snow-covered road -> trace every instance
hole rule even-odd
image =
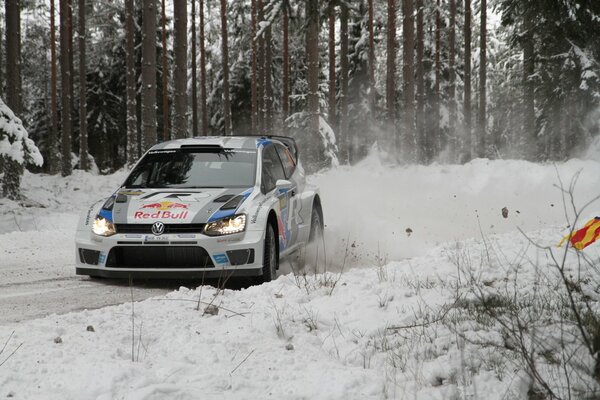
[[[382,163],[380,154],[373,154],[355,167],[342,167],[315,176],[310,179],[321,188],[325,217],[329,270],[339,268],[346,257],[346,269],[425,255],[432,248],[443,243],[479,236],[481,228],[486,234],[512,232],[519,226],[526,231],[566,225],[560,192],[557,188],[557,171],[567,183],[579,170],[583,170],[576,192],[579,204],[599,194],[600,180],[600,163],[575,160],[557,166],[532,164],[522,161],[499,161],[477,160],[463,166],[427,166],[388,167]],[[23,207],[7,200],[0,200],[0,323],[15,322],[52,314],[116,304],[131,300],[128,282],[98,281],[74,275],[74,233],[80,210],[99,198],[112,192],[124,179],[125,171],[109,176],[97,176],[76,171],[67,179],[56,176],[26,174],[23,185],[28,207]],[[156,282],[151,284],[135,283],[134,298],[138,300],[162,294],[177,288],[186,282]],[[504,219],[500,210],[508,207],[509,217]]]

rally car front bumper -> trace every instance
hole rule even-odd
[[[89,232],[78,232],[76,243],[76,274],[110,278],[163,279],[199,279],[222,278],[234,276],[262,276],[262,269],[264,238],[264,231],[254,230],[225,236],[213,237],[198,233],[184,234],[166,234],[159,236],[148,234],[125,234],[119,233],[109,237],[102,237]]]

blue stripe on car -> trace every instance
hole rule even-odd
[[[98,215],[103,218],[112,223],[113,222],[113,218],[112,211],[107,210],[105,209],[101,209]]]

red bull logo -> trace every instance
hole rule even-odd
[[[188,218],[188,205],[185,204],[167,201],[152,203],[143,205],[142,210],[134,212],[134,219],[176,219],[178,220]]]

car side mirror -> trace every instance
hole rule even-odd
[[[283,179],[280,179],[276,181],[276,189],[279,191],[286,191],[291,189],[293,185],[291,181]]]

